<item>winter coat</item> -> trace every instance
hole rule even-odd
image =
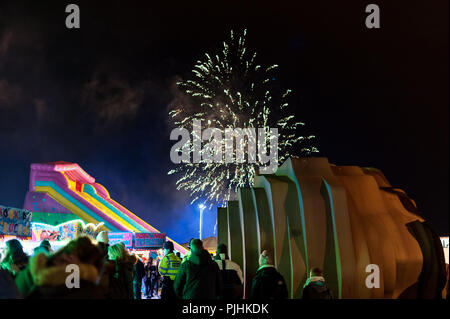
[[[316,276],[308,278],[303,290],[302,293],[301,299],[305,300],[324,299],[333,299],[333,296],[331,292],[328,288],[325,283],[325,279],[323,277],[319,276]]]
[[[156,280],[159,278],[159,274],[158,269],[156,266],[152,265],[147,265],[145,266],[146,280]]]
[[[241,299],[243,296],[243,276],[242,271],[239,265],[229,259],[225,254],[220,254],[215,257],[215,260],[220,270],[222,278],[223,286],[223,299]]]
[[[108,290],[107,297],[113,299],[134,299],[133,285],[134,271],[134,266],[137,260],[137,259],[134,255],[130,255],[125,260],[121,261],[114,260],[110,262],[114,265],[114,270],[110,273]]]
[[[80,283],[79,288],[68,288],[66,284],[66,280],[71,273],[66,271],[66,265],[50,265],[49,258],[45,253],[39,253],[31,258],[28,267],[19,273],[15,281],[20,293],[25,297],[31,299],[97,299],[104,298],[104,290],[96,284],[98,276],[98,271],[95,266],[88,264],[78,264],[79,269]]]
[[[0,299],[20,299],[22,298],[15,284],[14,279],[11,273],[6,270],[0,268]]]
[[[212,261],[210,254],[205,250],[201,250],[200,252],[192,253],[188,260],[182,263],[174,282],[174,290],[178,297],[182,299],[216,299],[222,296],[222,280],[219,268],[216,262]]]
[[[287,286],[283,277],[276,269],[273,265],[264,265],[259,268],[253,280],[251,292],[250,299],[286,299],[288,296]]]
[[[101,287],[106,291],[104,292],[108,292],[109,286],[109,282],[111,274],[114,271],[115,267],[115,263],[107,258],[104,258],[104,263],[100,273],[100,278],[99,283]]]
[[[135,274],[134,281],[137,282],[141,282],[145,275],[145,267],[143,263],[140,259],[138,259],[134,267],[135,267]]]

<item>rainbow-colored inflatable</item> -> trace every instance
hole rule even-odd
[[[53,163],[31,164],[29,188],[25,199],[24,208],[25,209],[35,212],[46,212],[52,215],[59,214],[58,216],[71,215],[75,215],[87,223],[97,224],[102,223],[106,229],[112,232],[129,231],[138,233],[149,232],[160,232],[111,198],[106,188],[96,182],[96,180],[82,169],[78,164],[66,162],[51,162]],[[166,238],[173,242],[176,250],[180,251],[183,255],[186,252],[185,248],[168,237]]]

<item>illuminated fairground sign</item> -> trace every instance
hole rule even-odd
[[[109,244],[110,246],[118,243],[122,242],[124,243],[126,248],[128,249],[132,248],[133,240],[133,233],[129,232],[112,232],[108,233],[108,238]]]
[[[135,233],[134,248],[137,249],[157,249],[162,248],[165,241],[166,241],[166,237],[164,233]]]
[[[72,240],[82,235],[86,235],[95,238],[99,232],[103,230],[103,222],[96,225],[90,223],[86,223],[81,220],[73,220],[54,226],[42,223],[32,223],[32,240],[39,241],[46,239],[52,241]]]
[[[143,233],[121,232],[112,232],[108,234],[109,244],[112,245],[122,242],[124,243],[126,248],[129,249],[145,250],[150,249],[158,249],[162,248],[165,241],[166,241],[166,237],[164,233]]]
[[[32,216],[32,212],[26,210],[8,207],[2,206],[0,204],[0,236],[8,235],[11,236],[25,237],[30,237],[30,229]]]

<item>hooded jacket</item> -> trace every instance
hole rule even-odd
[[[66,265],[53,265],[49,264],[49,257],[44,253],[39,253],[32,257],[27,268],[20,272],[15,281],[20,293],[25,297],[33,299],[95,299],[104,298],[104,290],[96,284],[98,277],[98,271],[95,266],[88,264],[78,264],[79,269],[80,283],[79,288],[68,288],[65,281],[72,272],[66,272]]]
[[[133,280],[135,275],[135,271],[134,266],[138,259],[133,255],[128,255],[124,260],[118,261],[115,260],[109,261],[114,267],[110,273],[109,280],[109,287],[107,297],[114,299],[134,299],[133,284]]]
[[[198,252],[192,253],[188,260],[182,263],[174,282],[174,290],[178,297],[182,299],[218,299],[222,294],[222,279],[220,275],[220,271],[217,263],[212,260],[210,254],[204,249]]]
[[[283,277],[276,269],[273,265],[262,265],[257,271],[252,283],[251,295],[250,299],[286,299],[288,296],[287,286]]]
[[[333,299],[332,293],[328,288],[325,283],[325,279],[321,276],[314,276],[309,278],[308,278],[304,286],[302,293],[301,299],[305,300],[322,299]]]

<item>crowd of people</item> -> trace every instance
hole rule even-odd
[[[215,257],[203,248],[202,240],[192,238],[189,243],[189,250],[182,259],[179,252],[175,253],[173,243],[168,241],[163,244],[164,256],[159,262],[150,257],[146,263],[128,251],[122,242],[109,246],[107,232],[101,232],[94,241],[88,237],[79,237],[53,253],[49,240],[45,240],[34,250],[32,256],[27,256],[19,240],[13,239],[6,242],[6,249],[1,259],[0,276],[0,299],[19,299],[23,298],[36,299],[78,298],[85,299],[141,299],[143,288],[145,298],[159,298],[165,300],[188,299],[216,299],[236,300],[244,298],[244,277],[240,266],[229,258],[226,245],[219,243]],[[259,266],[246,297],[250,299],[288,299],[288,292],[285,281],[274,265],[272,253],[268,250],[263,250],[259,258]],[[302,299],[333,299],[331,291],[326,286],[322,270],[318,268],[313,268],[303,290]],[[68,283],[70,265],[77,265],[79,284],[76,289]]]

